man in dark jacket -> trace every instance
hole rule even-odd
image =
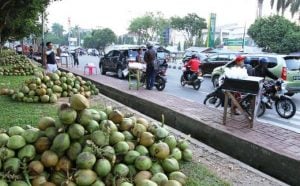
[[[276,80],[279,78],[270,71],[269,70],[267,66],[268,64],[268,59],[266,58],[261,58],[259,59],[259,63],[255,68],[254,66],[253,73],[252,75],[258,77],[264,77],[262,78],[268,77],[274,80]]]
[[[156,53],[154,49],[153,50],[153,45],[151,43],[147,43],[146,46],[148,50],[145,52],[144,56],[144,60],[147,66],[146,67],[146,88],[149,90],[153,89],[155,78],[154,62],[156,59]]]

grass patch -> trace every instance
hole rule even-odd
[[[187,184],[185,185],[190,186],[230,186],[230,184],[223,180],[222,180],[215,175],[215,174],[210,171],[202,164],[200,163],[190,162],[188,163],[183,163],[181,167],[183,172],[188,176]]]
[[[0,96],[0,128],[4,128],[6,129],[12,126],[22,126],[29,125],[36,126],[40,118],[46,116],[57,118],[57,104],[28,103],[18,102],[13,100],[8,96]],[[229,186],[230,184],[220,179],[214,174],[208,170],[205,166],[200,163],[191,162],[189,163],[182,163],[182,170],[188,177],[187,186]],[[19,88],[26,79],[32,78],[32,76],[0,76],[0,89],[4,85],[8,88],[12,88],[14,89]],[[106,107],[99,101],[94,101],[91,107],[97,110],[102,110]]]

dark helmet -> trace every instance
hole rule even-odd
[[[147,42],[146,45],[147,48],[149,49],[153,47],[153,44],[149,42]]]
[[[266,65],[268,62],[268,58],[262,57],[263,58],[259,58],[259,64],[262,65]]]
[[[192,54],[191,56],[191,60],[192,59],[198,58],[197,54]]]
[[[250,65],[251,63],[251,61],[249,57],[246,57],[244,60],[244,64],[246,65]]]

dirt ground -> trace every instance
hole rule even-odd
[[[282,186],[286,184],[259,171],[231,157],[204,144],[190,137],[191,149],[193,152],[193,162],[200,162],[206,166],[210,170],[223,179],[227,181],[233,185],[254,186]],[[150,120],[154,120],[142,114],[137,111],[132,109],[103,95],[99,95],[94,97],[90,100],[92,104],[112,106],[127,114],[132,113],[137,116],[144,117]],[[186,137],[188,136],[172,128],[168,127],[171,133],[179,137]]]

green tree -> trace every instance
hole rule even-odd
[[[221,41],[220,37],[217,37],[215,40],[214,44],[216,45],[214,46],[215,48],[219,46],[220,44],[221,46]]]
[[[151,12],[147,12],[146,14],[140,17],[137,17],[132,20],[131,21],[128,30],[130,31],[129,32],[137,34],[138,38],[138,44],[145,43],[146,41],[153,40],[158,40],[161,35],[162,31],[167,27],[168,27],[168,20],[166,20],[160,12],[155,13]]]
[[[119,36],[117,40],[117,44],[123,44],[123,37],[121,36]]]
[[[84,40],[84,46],[90,48],[95,48],[103,50],[104,48],[110,44],[111,44],[117,41],[117,37],[115,33],[110,29],[109,28],[105,28],[103,29],[94,30],[93,29],[92,34],[90,37],[86,37]]]
[[[277,0],[276,5],[276,10],[278,14],[281,10],[281,15],[283,16],[286,10],[286,9],[290,7],[290,11],[293,17],[295,13],[300,11],[299,9],[300,5],[300,0]],[[270,3],[271,5],[271,7],[272,9],[275,3],[275,0],[271,0]]]
[[[192,46],[193,44],[194,37],[201,37],[202,32],[202,28],[203,29],[207,28],[207,24],[205,19],[200,17],[196,14],[195,13],[187,14],[187,15],[183,17],[171,17],[171,19],[170,23],[172,28],[182,32],[184,34],[185,38],[187,41],[189,46]]]
[[[63,25],[62,25],[58,23],[53,23],[51,27],[51,29],[52,33],[58,37],[63,37],[63,34],[64,30]]]
[[[29,35],[32,34],[38,35],[40,33],[40,28],[39,17],[40,15],[50,3],[50,0],[42,0],[44,1],[38,0],[0,0],[0,46],[2,46],[3,42],[10,38],[15,39],[20,39]]]
[[[299,37],[300,27],[281,16],[276,15],[268,17],[258,19],[248,28],[248,35],[251,36],[258,46],[263,48],[266,51],[270,52],[283,53],[287,53],[296,51],[300,50],[297,46],[299,46]],[[298,38],[298,40],[291,40]],[[292,47],[293,44],[296,47]]]

